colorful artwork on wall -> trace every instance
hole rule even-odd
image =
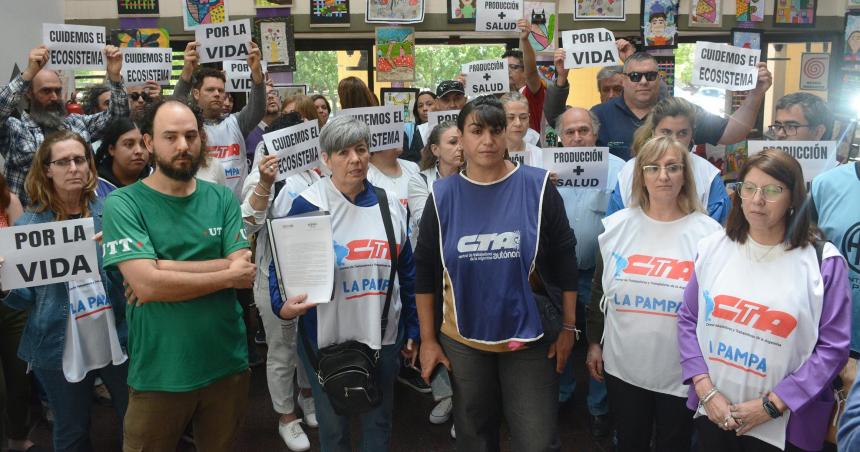
[[[692,27],[717,27],[721,26],[722,20],[722,0],[691,0],[691,9],[689,15],[689,25]]]
[[[644,43],[646,48],[675,48],[677,45],[677,31],[679,8],[679,0],[643,0],[641,16]]]
[[[415,35],[413,27],[376,27],[376,76],[378,81],[415,81]]]
[[[310,0],[310,27],[348,27],[350,22],[349,4],[349,0]]]
[[[604,20],[625,21],[624,0],[574,0],[574,21],[585,20]]]
[[[814,27],[816,15],[817,0],[774,0],[774,26],[781,26],[808,27]]]
[[[169,41],[169,34],[167,30],[163,28],[141,28],[137,29],[124,29],[111,31],[111,43],[119,47],[158,47],[165,48],[170,46]]]
[[[117,0],[117,12],[119,16],[159,16],[159,0]]]
[[[421,23],[424,19],[424,0],[366,0],[365,22],[369,23]]]
[[[529,40],[533,48],[537,52],[551,52],[555,50],[558,33],[558,16],[556,10],[556,4],[553,2],[525,2],[525,12],[524,17],[531,22],[531,30],[529,36]]]
[[[263,60],[268,63],[267,69],[272,72],[295,71],[295,46],[292,21],[292,16],[286,17],[255,18],[253,34],[260,48]]]
[[[736,22],[764,22],[765,6],[765,0],[736,0]]]
[[[214,24],[226,22],[229,20],[225,2],[227,0],[181,0],[182,9],[183,25],[186,31],[194,30],[201,25]]]

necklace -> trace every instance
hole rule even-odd
[[[746,245],[745,243],[747,257],[751,260],[757,263],[765,262],[767,258],[773,250],[781,245],[781,243],[771,246],[761,245],[753,241],[749,236]],[[761,251],[766,248],[764,252]]]

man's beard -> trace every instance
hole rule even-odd
[[[68,112],[65,106],[62,102],[52,102],[44,107],[31,107],[29,114],[31,118],[42,130],[45,135],[47,135],[63,128],[64,119]]]
[[[165,161],[159,158],[157,152],[155,160],[157,168],[167,177],[182,182],[186,182],[192,179],[203,164],[207,157],[206,150],[201,147],[196,157],[187,151],[173,157],[170,161]],[[185,168],[178,168],[173,166],[173,162],[181,158],[191,159],[191,165]]]

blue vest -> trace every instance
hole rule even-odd
[[[458,331],[465,339],[488,344],[496,344],[515,340],[525,342],[539,339],[543,334],[540,316],[528,280],[529,274],[533,270],[539,242],[539,223],[547,174],[546,170],[525,166],[520,166],[501,181],[485,185],[468,180],[460,174],[438,180],[433,184],[433,197],[439,221],[443,264],[451,280]]]

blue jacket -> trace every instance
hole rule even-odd
[[[65,342],[65,335],[70,308],[67,283],[57,283],[46,285],[12,290],[3,303],[13,309],[30,311],[18,350],[18,356],[32,367],[50,370],[62,370],[62,359]],[[122,284],[122,278],[120,272],[105,272],[102,267],[102,253],[97,253],[100,274],[108,300],[112,303],[117,331],[121,345],[126,346],[128,333],[125,318],[125,309],[126,301]],[[54,222],[54,212],[48,210],[39,214],[28,210],[17,220],[16,225],[24,225]],[[101,215],[103,207],[103,200],[97,197],[89,206],[96,232],[101,231]]]
[[[843,451],[851,451],[860,450],[860,374],[859,372],[857,378],[848,397],[844,413],[841,419],[837,435],[838,450]]]

